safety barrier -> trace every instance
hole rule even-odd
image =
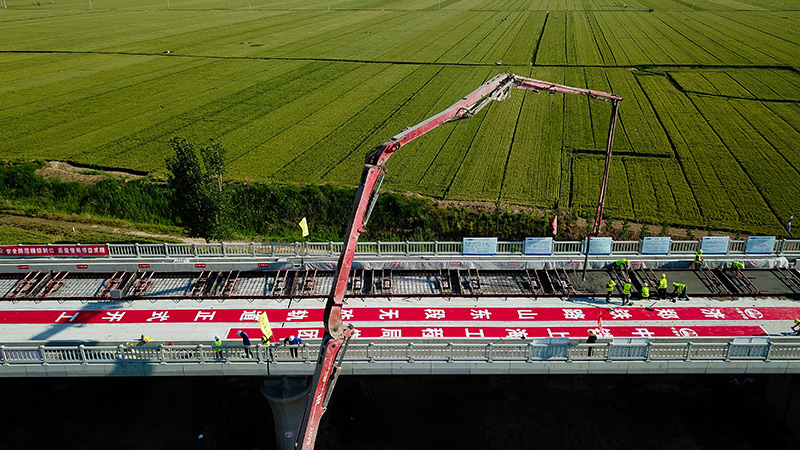
[[[253,258],[304,257],[335,257],[340,253],[343,246],[342,242],[240,243],[222,243],[208,244],[107,244],[109,254],[98,258]],[[417,242],[413,241],[397,242],[376,242],[358,242],[355,254],[363,256],[447,256],[462,255],[463,247],[462,242],[447,241]],[[585,254],[586,241],[553,241],[551,256],[560,257],[577,257]],[[612,241],[610,257],[623,256],[631,257],[642,256],[643,241]],[[701,241],[670,241],[668,255],[679,256],[691,256],[701,247]],[[800,240],[775,240],[771,255],[780,256],[800,256]],[[506,256],[525,256],[525,243],[520,241],[498,241],[496,254]],[[728,246],[727,255],[735,256],[746,255],[747,241],[741,240],[730,240]],[[54,258],[55,255],[27,255],[23,258]]]
[[[107,244],[110,253],[102,258],[246,258],[309,257],[336,257],[341,251],[343,242],[243,243],[223,243],[206,244]],[[403,242],[358,242],[355,254],[362,256],[448,256],[461,255],[463,248],[462,242],[426,242],[407,241]],[[586,241],[553,241],[552,256],[559,257],[573,257],[585,255]],[[610,257],[631,257],[642,256],[643,241],[612,241]],[[668,255],[685,257],[694,254],[701,246],[701,241],[670,241]],[[772,256],[800,256],[800,240],[775,240]],[[525,243],[520,241],[498,241],[496,255],[524,257]],[[735,256],[746,255],[747,240],[730,240],[727,255]],[[53,258],[53,256],[38,255],[25,258]]]
[[[350,343],[344,363],[426,362],[430,363],[475,362],[521,362],[533,363],[539,361],[557,362],[592,361],[620,362],[625,361],[763,361],[800,362],[800,339],[787,339],[780,342],[708,342],[698,341],[676,342],[600,343],[593,344],[573,343],[542,344],[531,342],[507,343]],[[198,345],[116,346],[0,346],[0,361],[1,365],[114,364],[142,363],[159,364],[262,363],[315,363],[317,358],[317,345],[283,346],[250,346],[250,356],[243,345],[223,345],[220,350],[208,345]]]

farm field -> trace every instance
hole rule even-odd
[[[178,135],[201,144],[216,138],[227,147],[231,179],[296,184],[357,185],[366,152],[403,130],[439,112],[498,73],[508,72],[568,85],[612,92],[622,96],[606,208],[607,217],[650,223],[786,236],[785,224],[791,214],[800,212],[800,39],[800,0],[699,0],[689,1],[613,0],[169,0],[0,0],[0,159],[50,159],[163,174],[171,137]],[[389,160],[385,187],[446,200],[498,202],[588,213],[594,209],[599,191],[610,105],[584,97],[515,92],[504,102],[492,104],[474,118],[441,127],[402,149]]]

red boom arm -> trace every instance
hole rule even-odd
[[[340,317],[358,238],[364,230],[377,199],[379,187],[385,172],[385,161],[402,146],[445,123],[472,117],[492,101],[506,100],[512,89],[522,89],[585,95],[591,98],[611,102],[614,106],[608,149],[613,141],[613,126],[616,120],[616,105],[623,98],[609,93],[566,86],[510,74],[499,74],[439,114],[403,131],[368,153],[357,190],[348,228],[337,266],[334,283],[327,301],[323,319],[325,331],[307,405],[295,447],[307,450],[313,449],[321,417],[327,407],[327,403],[336,380],[343,355],[336,358],[352,333],[352,326],[345,328]]]

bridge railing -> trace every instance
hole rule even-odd
[[[341,253],[343,242],[323,242],[249,243],[171,244],[105,244],[108,248],[108,258],[224,258],[333,257]],[[423,241],[379,242],[358,242],[355,254],[362,256],[443,256],[463,254],[463,243],[454,241]],[[550,255],[556,257],[573,257],[585,254],[586,241],[553,241]],[[644,241],[611,241],[611,256],[642,256]],[[702,245],[702,241],[670,241],[667,255],[684,256],[694,254]],[[800,240],[790,240],[782,239],[774,241],[771,255],[800,256]],[[496,255],[525,256],[525,241],[498,241]],[[727,255],[747,255],[747,240],[729,240]],[[52,254],[25,255],[24,258],[56,258]]]
[[[208,258],[277,257],[307,257],[336,256],[341,252],[343,242],[323,242],[257,243],[170,244],[108,244],[110,258],[156,257],[173,258],[202,257]],[[365,256],[420,256],[461,255],[463,251],[462,242],[450,241],[429,241],[379,242],[358,242],[355,254]],[[553,241],[552,256],[572,256],[583,255],[585,251],[585,241]],[[611,255],[625,256],[642,255],[643,241],[612,241]],[[701,241],[671,241],[668,255],[691,255],[701,248]],[[772,255],[800,255],[800,240],[775,240]],[[498,241],[496,255],[524,256],[525,243],[521,241]],[[727,255],[746,255],[747,240],[730,240]]]
[[[574,343],[544,344],[532,342],[504,343],[390,343],[358,342],[350,344],[344,363],[424,362],[433,363],[471,362],[602,361],[724,361],[741,360],[764,361],[800,361],[800,339],[784,338],[779,341],[747,343],[694,340],[686,342],[665,341],[633,343],[598,343],[594,344]],[[317,358],[317,344],[294,346],[269,346],[255,345],[247,348],[241,345],[225,345],[218,349],[202,344],[189,345],[156,345],[134,346],[125,345],[91,346],[84,345],[66,346],[48,346],[0,345],[0,361],[1,365],[112,364],[141,363],[172,364],[238,363],[315,363]]]

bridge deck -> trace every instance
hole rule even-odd
[[[400,262],[373,261],[355,266],[348,284],[348,303],[342,314],[345,321],[354,323],[359,341],[432,343],[467,342],[500,344],[526,342],[535,338],[571,338],[573,343],[583,342],[592,330],[604,343],[625,338],[646,338],[674,340],[704,338],[725,342],[735,337],[789,336],[793,319],[800,317],[800,303],[791,299],[800,295],[800,273],[783,265],[759,264],[741,274],[720,268],[690,271],[683,262],[659,261],[662,267],[637,263],[627,275],[609,270],[588,270],[585,282],[574,261],[549,262],[544,266],[490,258],[472,261]],[[291,335],[299,336],[313,348],[322,336],[322,313],[333,279],[332,263],[320,261],[304,265],[278,261],[266,263],[137,261],[133,263],[107,262],[88,265],[57,261],[0,265],[0,330],[4,344],[60,345],[65,344],[116,345],[134,342],[144,333],[156,344],[210,344],[216,335],[232,346],[242,342],[236,331],[245,330],[255,344],[262,335],[256,317],[265,311],[271,322],[275,343]],[[663,271],[671,281],[687,284],[690,300],[657,300],[656,280]],[[633,304],[620,306],[622,277],[633,279]],[[605,303],[605,283],[612,278],[618,281],[611,303]],[[650,282],[652,299],[639,299],[641,285]]]
[[[361,269],[352,271],[348,286],[348,295],[352,297],[397,296],[500,296],[504,297],[583,296],[604,292],[606,282],[612,278],[618,283],[614,295],[620,295],[623,278],[632,278],[634,296],[647,281],[654,290],[660,273],[666,273],[670,282],[676,281],[687,285],[689,294],[703,296],[800,296],[800,271],[784,268],[754,269],[739,273],[726,269],[635,269],[626,274],[609,270],[588,270],[584,281],[582,272],[574,267],[546,269],[486,269],[457,267],[423,270]],[[78,272],[33,269],[0,274],[0,299],[13,301],[50,299],[61,301],[73,299],[88,301],[109,298],[113,290],[119,299],[194,298],[243,298],[252,299],[273,298],[326,297],[333,282],[333,271],[312,269],[239,270],[232,266],[226,269],[185,271],[161,270],[143,270],[103,272]]]
[[[591,329],[601,337],[663,337],[788,335],[794,318],[800,317],[800,304],[792,300],[768,297],[742,297],[724,300],[695,296],[688,300],[634,300],[631,306],[622,307],[618,298],[607,304],[602,297],[539,298],[525,297],[379,297],[350,298],[344,312],[345,321],[354,323],[361,338],[425,340],[474,338],[513,339],[537,337],[585,337]],[[135,340],[143,333],[158,342],[210,342],[216,334],[229,341],[238,341],[237,330],[245,330],[254,342],[262,336],[256,318],[262,311],[267,313],[277,340],[294,334],[309,341],[320,338],[324,298],[263,299],[155,299],[120,301],[28,300],[0,302],[0,329],[5,343],[86,342],[122,343]]]

